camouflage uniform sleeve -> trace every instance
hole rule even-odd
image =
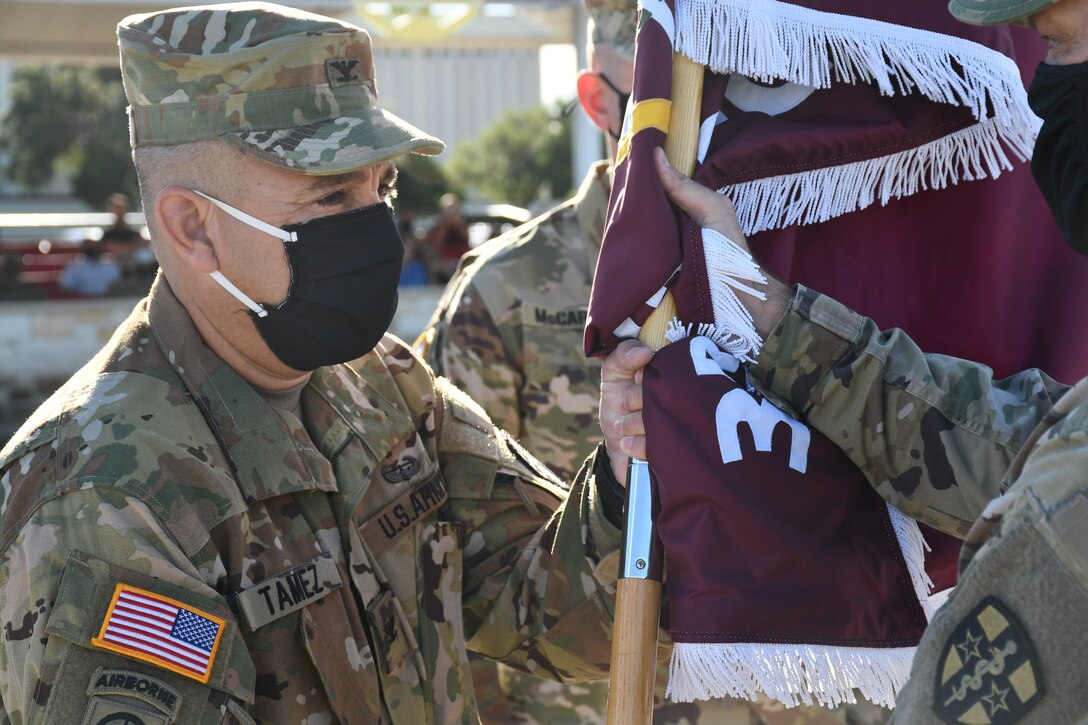
[[[24,508],[25,501],[7,501],[6,515],[20,509],[29,512],[19,521],[6,520],[0,566],[0,617],[5,631],[0,650],[0,697],[7,722],[134,722],[251,723],[244,702],[253,703],[253,666],[229,607],[203,580],[196,567],[160,524],[158,515],[142,502],[114,488],[87,485]],[[154,661],[109,650],[101,644],[102,629],[119,583],[168,599],[224,622],[207,682],[157,666]],[[53,451],[49,445],[18,460],[3,474],[4,490],[30,491],[37,488],[23,479],[41,469],[41,456]]]
[[[516,439],[522,438],[523,430],[520,412],[523,408],[519,393],[524,384],[523,375],[511,352],[513,331],[508,330],[503,334],[469,277],[460,282],[449,307],[434,323],[433,332],[423,334],[428,340],[425,357],[437,373],[446,377],[481,405],[492,420]],[[458,277],[450,285],[458,284]]]
[[[901,330],[881,331],[872,323],[829,298],[800,286],[787,313],[768,339],[751,373],[754,382],[766,395],[792,409],[841,447],[888,502],[915,518],[961,538],[999,490],[1010,463],[1043,416],[1068,389],[1037,370],[1029,370],[1003,380],[994,380],[992,370],[977,363],[922,352]]]
[[[1088,690],[1084,686],[1084,654],[1088,647],[1088,432],[1088,405],[1082,406],[1025,447],[1031,453],[1018,458],[1012,469],[1023,468],[1009,491],[991,503],[971,531],[967,542],[984,542],[962,572],[950,600],[938,610],[920,642],[907,687],[900,693],[893,722],[902,724],[933,721],[936,714],[943,722],[986,722],[1031,725],[1082,722],[1088,710]]]
[[[441,401],[436,418],[441,466],[448,485],[450,514],[465,527],[465,579],[462,590],[468,648],[537,676],[564,681],[604,677],[609,667],[611,626],[616,576],[615,567],[609,565],[619,544],[620,532],[608,519],[599,500],[595,479],[596,455],[589,459],[569,489],[505,433],[497,429],[470,398],[440,378],[436,388]]]

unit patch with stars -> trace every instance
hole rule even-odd
[[[992,596],[986,598],[959,623],[944,645],[937,670],[935,709],[941,720],[952,725],[1005,725],[1016,723],[1040,701],[1045,693],[1041,670],[1032,642],[1017,618],[1004,604]]]

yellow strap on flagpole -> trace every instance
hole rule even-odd
[[[656,98],[637,102],[632,109],[632,119],[631,126],[628,132],[624,134],[618,145],[617,154],[614,165],[618,166],[627,158],[633,138],[641,131],[652,128],[668,134],[671,115],[671,100]]]
[[[606,725],[650,725],[652,717],[662,582],[651,579],[620,578],[617,583],[617,599],[611,656],[611,666]],[[688,175],[693,172],[696,161],[703,76],[703,67],[679,53],[674,53],[672,64],[672,98],[667,139],[665,145],[666,155],[675,168]],[[661,303],[643,326],[639,339],[653,349],[658,350],[666,344],[665,332],[676,310],[672,295],[667,293]]]

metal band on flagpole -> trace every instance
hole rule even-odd
[[[625,509],[628,514],[622,542],[620,577],[624,579],[647,579],[661,583],[663,577],[663,551],[654,533],[654,523],[658,509],[654,498],[649,463],[639,459],[631,459],[628,464]]]
[[[607,717],[607,725],[650,725],[652,718],[663,571],[655,562],[661,561],[660,544],[654,531],[653,496],[648,462],[632,459],[628,469],[627,500],[613,635]],[[672,111],[665,146],[666,155],[673,166],[688,176],[693,172],[696,160],[704,67],[675,52],[672,63]],[[656,351],[666,344],[665,332],[675,313],[675,302],[668,292],[643,327],[639,339]]]

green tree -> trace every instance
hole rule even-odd
[[[456,191],[444,172],[432,157],[410,154],[406,154],[395,159],[398,172],[396,207],[424,214],[436,213],[439,209],[439,201],[442,194],[452,191]]]
[[[31,188],[40,187],[58,171],[69,172],[74,194],[98,208],[111,193],[122,191],[138,199],[138,187],[129,149],[125,96],[118,69],[62,65],[58,66],[32,65],[19,67],[13,76],[11,109],[0,125],[0,143],[10,156],[6,174],[12,180]]]
[[[490,200],[526,206],[542,195],[561,199],[570,193],[572,171],[570,118],[557,110],[538,107],[532,109],[511,111],[477,137],[459,144],[448,166],[449,174],[468,190],[478,192]]]

